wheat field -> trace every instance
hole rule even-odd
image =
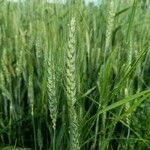
[[[91,3],[87,4],[82,0],[69,0],[65,3],[48,3],[47,0],[27,0],[15,2],[4,0],[0,0],[0,150],[150,150],[150,14],[150,2],[147,0],[103,0],[98,4]]]

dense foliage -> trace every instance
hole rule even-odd
[[[44,0],[32,0],[20,1],[16,3],[4,0],[0,0],[0,145],[1,149],[10,150],[19,148],[38,150],[133,150],[146,150],[150,149],[150,52],[150,9],[148,1],[136,0],[104,0],[98,5],[91,4],[87,6],[80,0],[63,4],[57,3],[51,4]]]

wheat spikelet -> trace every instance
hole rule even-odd
[[[35,41],[34,36],[33,32],[34,34],[33,28],[33,24],[31,23],[29,23],[29,28],[28,39],[29,37],[28,42],[28,48],[31,49],[32,49],[32,48],[34,44],[34,39]]]
[[[11,75],[9,71],[7,66],[8,62],[7,63],[8,59],[7,55],[7,51],[8,50],[4,49],[2,55],[1,64],[4,77],[5,76],[7,83],[10,83],[11,79]]]
[[[4,76],[2,70],[0,70],[0,88],[2,91],[4,85],[5,88],[5,81]]]
[[[114,0],[110,0],[110,2],[108,14],[107,22],[106,37],[105,51],[105,55],[106,54],[110,46],[112,35],[112,31],[114,23],[114,15],[115,17],[114,8]]]
[[[47,82],[48,98],[48,105],[50,113],[51,118],[52,120],[54,130],[56,127],[57,111],[57,106],[58,104],[56,96],[56,81],[55,74],[54,65],[51,60],[51,55],[48,60],[48,64],[47,69],[48,76],[46,77],[48,77]]]
[[[20,39],[20,43],[21,43],[19,47],[20,48],[16,50],[18,50],[18,56],[15,57],[17,57],[16,72],[17,76],[18,76],[23,72],[23,68],[25,68],[26,64],[25,54],[24,50],[26,42],[25,40],[25,36],[23,32],[20,30],[20,35],[21,33]]]
[[[5,100],[4,101],[4,113],[7,117],[8,115],[8,111],[9,113],[8,106],[9,104],[7,100],[6,99],[10,100],[11,102],[11,94],[7,88],[6,86],[5,88],[6,84],[5,79],[2,71],[0,71],[0,85],[1,97],[2,95]]]
[[[74,105],[76,101],[76,96],[75,98],[76,90],[75,75],[75,58],[76,60],[75,55],[76,55],[75,52],[76,52],[75,49],[75,19],[74,17],[71,21],[70,27],[69,38],[68,45],[67,58],[66,67],[67,65],[66,74],[66,87],[68,99],[72,101],[72,105]]]
[[[19,53],[20,47],[19,43],[20,45],[20,40],[18,36],[19,35],[15,35],[14,40],[14,44],[15,52],[15,56],[18,61],[20,54]]]
[[[31,114],[33,117],[34,113],[34,110],[33,112],[34,106],[34,96],[33,83],[33,71],[32,71],[29,76],[28,81],[28,94],[29,102],[31,110]]]
[[[16,68],[16,73],[18,77],[22,72],[23,68],[23,54],[24,54],[23,50],[20,50],[19,54],[20,52],[20,56],[17,61]]]
[[[76,101],[76,83],[75,78],[76,80],[75,73],[75,68],[76,70],[75,63],[76,58],[75,41],[75,22],[76,24],[75,18],[72,18],[70,23],[69,30],[69,34],[68,49],[67,53],[66,68],[66,88],[67,100],[69,115],[69,119],[70,125],[69,129],[70,139],[70,150],[78,150],[80,149],[79,144],[79,140],[78,123],[77,116],[74,105]]]
[[[36,38],[36,57],[39,58],[41,57],[41,45],[42,47],[41,42],[41,36],[39,32]]]

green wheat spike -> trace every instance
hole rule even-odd
[[[75,73],[76,69],[75,65],[76,61],[76,54],[75,39],[76,41],[75,32],[75,25],[76,21],[75,18],[72,18],[70,23],[69,30],[68,51],[67,49],[67,53],[66,68],[66,89],[67,99],[69,115],[69,121],[70,125],[69,129],[70,139],[70,150],[78,150],[80,149],[79,142],[79,135],[78,126],[79,128],[77,116],[75,109],[75,107],[74,105],[76,101],[76,78]]]
[[[57,111],[57,106],[58,104],[56,94],[56,79],[55,74],[54,65],[51,60],[51,56],[50,55],[48,60],[47,75],[48,73],[47,78],[47,82],[48,98],[48,106],[50,113],[51,118],[52,120],[54,130],[56,127]]]

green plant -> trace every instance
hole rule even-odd
[[[149,149],[150,141],[149,115],[150,85],[149,79],[150,71],[149,62],[150,64],[150,46],[149,17],[150,9],[145,4],[135,0],[120,1],[114,0],[109,1],[105,0],[96,5],[93,4],[85,5],[83,0],[69,1],[65,4],[57,3],[47,3],[47,0],[28,0],[15,2],[1,0],[0,3],[0,149],[11,149],[58,150],[61,148],[63,150],[115,150],[119,149],[128,150],[133,150],[138,149],[142,150]]]

